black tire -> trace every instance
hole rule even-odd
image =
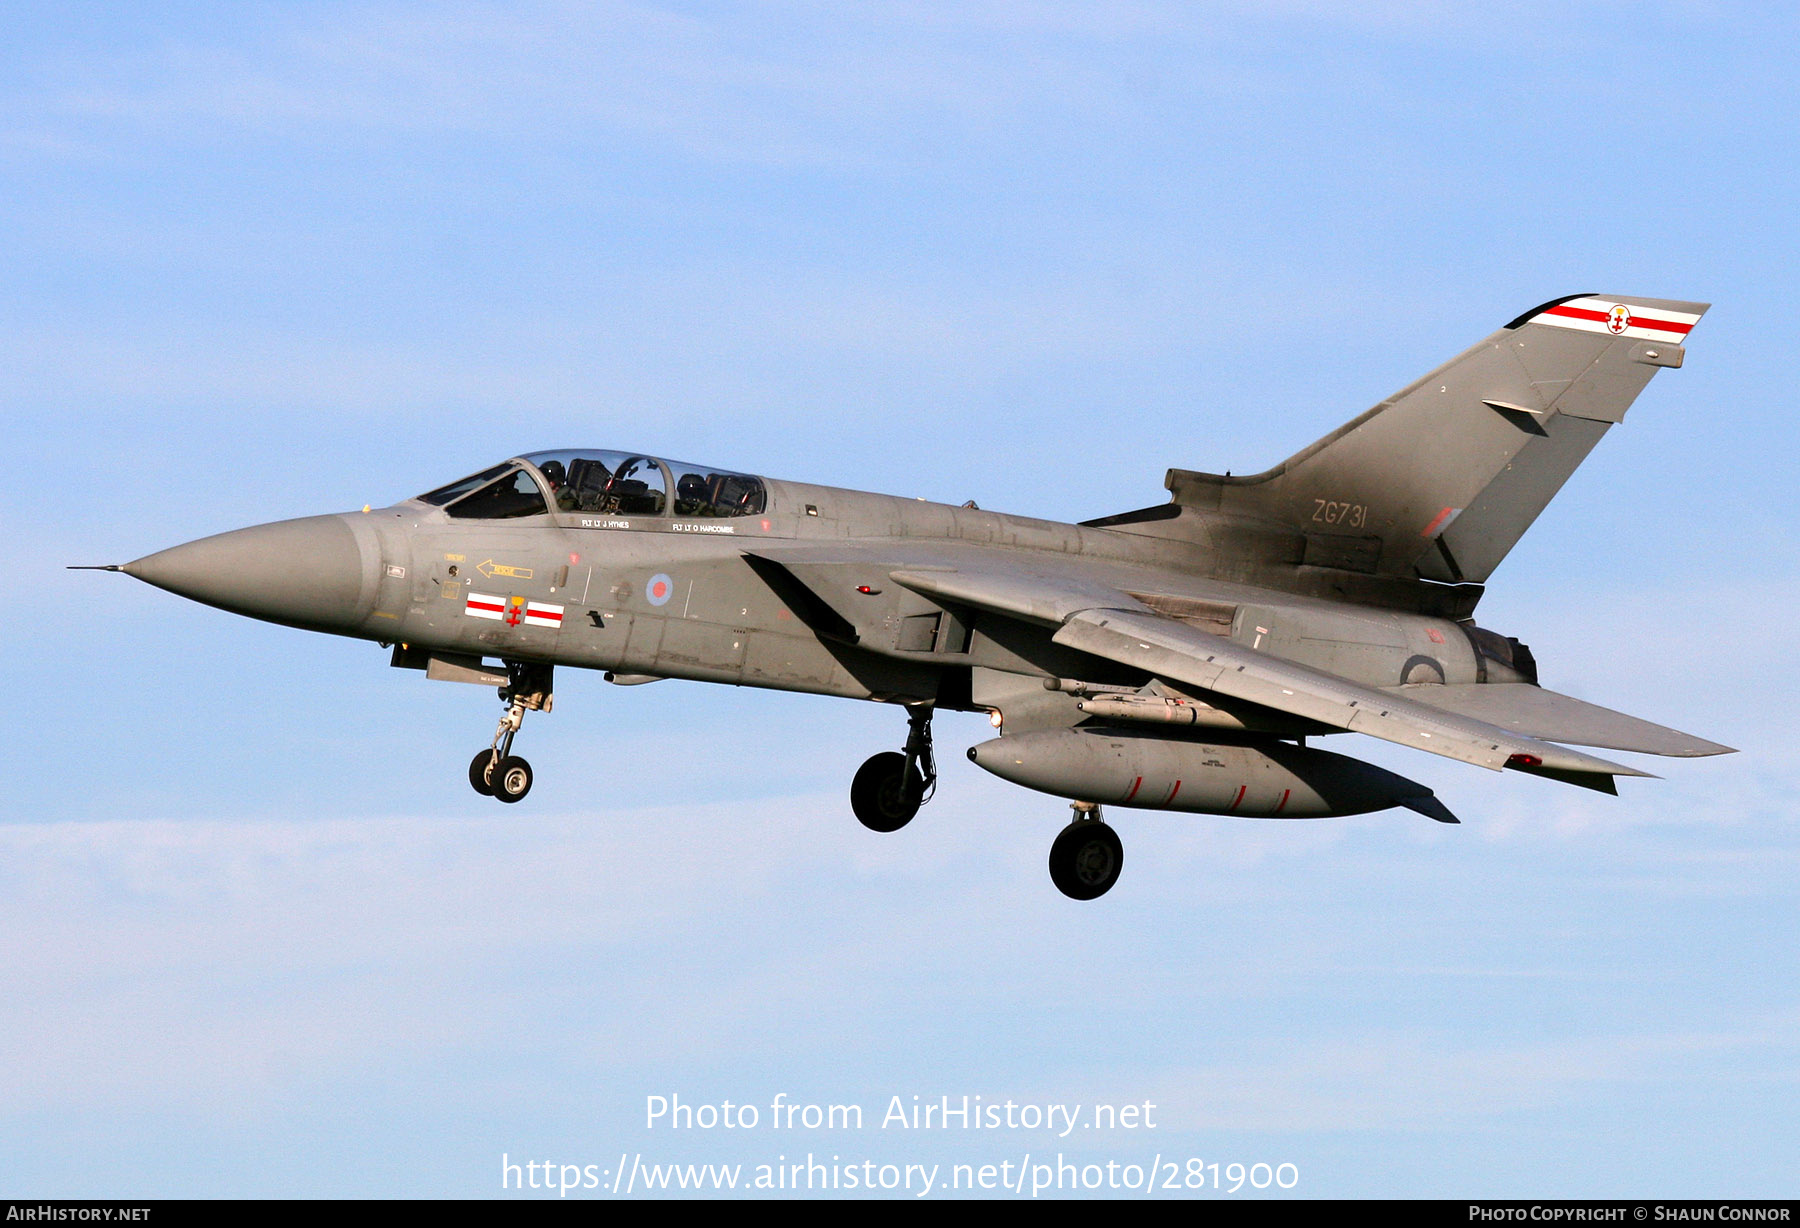
[[[490,780],[491,768],[494,762],[493,750],[489,749],[481,752],[471,761],[469,769],[469,781],[473,789],[479,794],[490,797],[495,794]]]
[[[1049,854],[1049,868],[1054,885],[1067,897],[1078,900],[1095,899],[1107,892],[1116,882],[1122,869],[1123,859],[1122,843],[1112,828],[1100,820],[1073,822],[1058,835]]]
[[[517,756],[510,756],[500,760],[491,773],[493,796],[504,803],[515,803],[523,799],[530,790],[533,778],[531,768],[525,759]]]
[[[923,775],[915,765],[908,779],[905,774],[906,760],[902,753],[884,752],[873,756],[860,767],[853,778],[850,793],[853,813],[865,827],[878,832],[893,832],[905,826],[918,813],[924,793]]]

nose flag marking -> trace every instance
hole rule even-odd
[[[468,616],[506,622],[514,626],[560,627],[564,613],[564,606],[531,601],[518,597],[502,597],[471,592],[466,598],[465,613]]]

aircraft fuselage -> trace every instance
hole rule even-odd
[[[254,618],[391,645],[393,663],[439,679],[496,686],[506,707],[491,744],[469,763],[470,786],[505,803],[521,801],[533,784],[529,763],[511,752],[525,713],[551,707],[554,665],[599,670],[621,685],[675,678],[897,703],[908,710],[905,748],[872,755],[853,777],[850,808],[867,828],[893,832],[913,818],[937,781],[929,724],[936,709],[985,710],[1003,736],[969,751],[979,767],[1071,803],[1076,816],[1051,848],[1051,877],[1066,895],[1092,899],[1117,881],[1123,850],[1099,806],[1280,818],[1341,816],[1394,807],[1457,822],[1427,786],[1305,743],[1312,734],[1352,732],[1496,771],[1515,770],[1613,794],[1615,778],[1647,773],[1573,748],[1590,746],[1678,757],[1724,754],[1731,748],[1541,688],[1529,649],[1475,625],[1471,615],[1494,568],[1658,370],[1679,368],[1705,304],[1575,294],[1538,306],[1270,470],[1240,476],[1169,470],[1170,502],[1075,525],[859,491],[781,481],[631,453],[583,449],[522,455],[390,507],[262,525],[191,542],[115,568],[182,595]]]
[[[908,567],[1044,567],[1167,603],[1171,613],[1271,652],[1374,685],[1476,681],[1484,665],[1456,621],[1374,608],[1351,608],[1215,578],[1206,551],[1188,543],[858,491],[770,480],[764,514],[727,520],[562,511],[505,522],[459,520],[416,500],[366,512],[283,523],[295,527],[341,521],[357,546],[356,594],[326,616],[284,616],[229,591],[229,575],[217,576],[213,593],[176,590],[253,617],[405,646],[415,661],[424,652],[574,666],[628,676],[673,678],[960,708],[999,708],[1010,694],[1036,699],[1046,677],[1136,684],[1128,670],[1094,678],[1093,663],[1021,623],[945,607],[889,578]],[[160,555],[131,565],[155,583]],[[163,553],[195,551],[240,535],[226,534]]]

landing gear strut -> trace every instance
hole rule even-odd
[[[934,791],[937,778],[931,732],[932,704],[910,705],[908,736],[902,752],[881,752],[868,759],[855,774],[851,788],[851,809],[865,827],[878,832],[894,832],[910,821]]]
[[[1118,879],[1123,863],[1122,843],[1114,830],[1103,821],[1099,805],[1077,802],[1071,805],[1075,815],[1072,821],[1055,839],[1049,855],[1049,869],[1054,884],[1064,895],[1076,900],[1091,900],[1107,892]]]
[[[522,800],[530,790],[533,780],[531,767],[525,759],[512,754],[512,745],[527,710],[549,711],[552,705],[552,667],[547,665],[508,663],[508,683],[499,689],[499,696],[508,706],[500,720],[491,746],[474,757],[469,766],[469,781],[476,792],[510,804]]]

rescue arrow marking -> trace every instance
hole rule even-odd
[[[501,577],[528,580],[533,579],[534,569],[494,563],[490,558],[477,565],[477,569],[485,578]]]

